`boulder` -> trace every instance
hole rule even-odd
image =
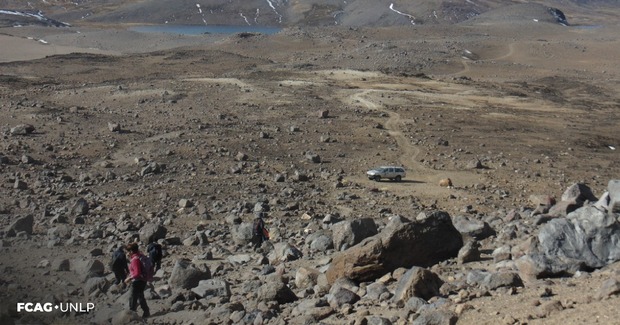
[[[225,280],[221,279],[209,279],[199,281],[198,286],[191,289],[191,291],[195,293],[202,298],[211,297],[231,297],[231,292],[229,283]]]
[[[608,184],[609,202],[609,206],[608,210],[615,213],[620,213],[620,180],[610,180]]]
[[[334,286],[328,295],[327,300],[329,304],[332,308],[337,309],[341,307],[342,305],[347,304],[353,305],[356,302],[360,300],[359,295],[348,289],[342,286]]]
[[[501,287],[522,287],[523,283],[521,279],[517,273],[513,272],[490,272],[479,270],[471,270],[467,275],[467,284],[474,286],[478,286],[484,289],[489,290],[494,290]]]
[[[448,213],[440,211],[435,211],[415,221],[411,221],[405,218],[397,216],[393,217],[385,228],[377,235],[367,238],[358,244],[344,251],[335,254],[326,274],[329,283],[334,283],[338,278],[347,277],[356,281],[371,281],[401,267],[408,268],[415,266],[425,267],[456,256],[463,245],[462,237],[454,226]]]
[[[10,237],[14,236],[18,233],[25,232],[29,235],[33,234],[33,229],[34,217],[31,215],[26,215],[28,216],[21,217],[16,220],[11,224],[10,224],[6,230],[6,235]]]
[[[73,205],[70,210],[73,215],[84,215],[88,214],[90,207],[88,202],[83,198],[79,198]]]
[[[273,250],[269,253],[268,257],[270,264],[274,265],[283,262],[291,261],[299,259],[303,256],[302,252],[297,248],[288,243],[275,243]]]
[[[78,274],[83,281],[85,281],[90,278],[97,277],[104,277],[105,268],[104,264],[100,260],[83,259],[79,259],[71,263],[74,267],[74,271]]]
[[[35,127],[33,125],[27,124],[20,124],[10,129],[10,134],[14,136],[27,135],[32,133],[35,131]]]
[[[377,234],[378,232],[376,224],[372,218],[363,218],[352,220],[342,221],[332,225],[332,237],[336,250],[342,250],[348,248],[357,244],[364,239]]]
[[[396,302],[405,302],[412,297],[418,297],[427,300],[440,294],[439,289],[443,283],[439,276],[429,270],[420,267],[414,266],[403,275],[398,282],[395,290],[393,300]]]
[[[253,223],[242,223],[240,224],[234,224],[231,228],[231,232],[232,238],[235,244],[244,245],[248,244],[252,241],[253,233]]]
[[[481,254],[479,250],[480,246],[478,242],[474,241],[469,241],[460,249],[457,258],[457,263],[462,264],[470,262],[479,261],[481,257]]]
[[[537,237],[529,249],[528,254],[516,260],[521,276],[539,278],[551,276],[560,276],[571,275],[580,270],[587,271],[603,267],[620,259],[620,223],[611,215],[590,206],[586,206],[571,213],[565,218],[555,218],[541,227]]]
[[[281,304],[289,303],[298,300],[298,298],[295,294],[281,279],[275,278],[270,278],[273,280],[263,284],[258,291],[258,295],[257,299],[264,302],[269,301],[276,301]]]
[[[454,226],[462,235],[476,240],[482,240],[496,234],[495,230],[486,222],[479,220],[475,220],[465,216],[456,216],[453,220]]]
[[[310,288],[317,284],[317,280],[320,273],[318,270],[304,267],[300,267],[297,271],[295,275],[295,284],[297,288],[302,289],[306,288]]]
[[[183,259],[176,260],[169,279],[168,284],[173,288],[191,289],[199,285],[201,280],[207,280],[211,278],[211,275],[210,271],[206,265],[196,266],[189,260]]]
[[[163,226],[159,224],[155,223],[148,223],[142,227],[139,231],[140,240],[144,243],[149,243],[160,239],[164,239],[167,233],[167,229]]]
[[[324,252],[330,249],[334,248],[333,243],[333,238],[328,234],[318,234],[320,235],[314,237],[310,242],[310,250],[314,252]]]
[[[98,290],[102,292],[103,293],[107,292],[108,288],[109,288],[109,284],[105,277],[93,277],[89,279],[85,282],[84,289],[84,294],[87,296],[94,292]]]
[[[594,202],[599,199],[593,194],[591,190],[587,185],[580,183],[575,183],[565,190],[565,191],[561,197],[561,201],[572,201],[576,203],[581,206],[585,201]]]
[[[423,312],[413,321],[412,325],[453,325],[457,324],[458,317],[455,313],[451,311],[439,310],[431,310]]]

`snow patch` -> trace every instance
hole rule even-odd
[[[279,17],[278,20],[279,23],[282,23],[282,18],[283,18],[282,16],[277,10],[274,5],[270,0],[265,0],[267,1],[269,5],[272,9],[278,16]]]
[[[198,9],[199,14],[202,16],[202,20],[205,25],[207,25],[206,17],[205,16],[203,12],[200,4],[198,3],[196,3],[196,6]]]
[[[411,23],[414,25],[415,25],[415,17],[411,15],[401,12],[395,9],[394,10],[394,5],[392,2],[389,7],[389,9],[398,14],[405,16],[409,18]]]
[[[241,12],[238,14],[244,19],[247,24],[247,25],[251,25],[248,20],[246,16]]]
[[[0,14],[13,15],[25,17],[30,18],[34,18],[40,21],[47,22],[52,24],[56,26],[71,26],[70,24],[53,20],[46,17],[45,17],[41,11],[39,11],[36,13],[18,11],[10,10],[0,10]]]

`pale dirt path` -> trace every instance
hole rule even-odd
[[[497,57],[477,60],[476,61],[480,62],[491,61],[507,59],[507,58],[512,57],[515,52],[515,47],[514,49],[515,42],[508,44],[508,50],[506,54]],[[471,68],[469,64],[470,59],[465,58],[461,58],[461,62],[463,66],[463,69],[450,75],[452,75],[456,76],[465,74],[470,72]]]
[[[444,197],[455,192],[462,192],[458,188],[484,182],[484,176],[473,171],[443,170],[435,170],[422,164],[419,157],[421,150],[411,142],[401,130],[402,119],[399,113],[388,110],[382,105],[369,98],[375,92],[384,92],[384,89],[366,89],[355,91],[347,97],[341,99],[346,103],[352,105],[360,104],[368,109],[386,113],[389,117],[385,125],[388,134],[395,140],[400,152],[399,160],[406,169],[408,174],[406,178],[409,182],[382,182],[378,183],[370,180],[364,175],[357,175],[348,179],[370,187],[381,187],[392,190],[397,194],[402,196],[411,195],[432,198]],[[438,185],[439,180],[446,177],[451,179],[457,188],[448,189]]]

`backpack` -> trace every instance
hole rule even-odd
[[[127,267],[127,261],[125,257],[124,252],[117,250],[116,250],[113,255],[110,264],[110,268],[114,271],[123,269]]]
[[[264,240],[268,240],[269,238],[269,233],[267,229],[266,229],[264,225],[264,221],[260,218],[256,218],[254,221],[253,226],[253,236],[262,236]]]
[[[162,260],[163,254],[161,245],[157,244],[149,244],[147,250],[151,259],[153,263],[156,263]]]
[[[140,268],[141,278],[148,282],[152,282],[154,279],[154,267],[153,263],[150,258],[142,254],[141,253],[138,257],[140,262]]]

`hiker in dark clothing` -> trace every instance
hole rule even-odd
[[[265,228],[265,224],[261,213],[255,219],[253,223],[253,235],[252,240],[253,246],[255,250],[262,246],[263,241],[269,240],[269,231]]]
[[[155,271],[158,271],[161,267],[161,261],[163,256],[162,247],[161,245],[154,241],[147,246],[147,252],[152,262],[155,267]]]
[[[128,263],[123,246],[121,245],[113,254],[111,264],[111,268],[115,276],[115,284],[117,285],[123,283],[129,272]]]
[[[127,246],[127,249],[131,255],[129,269],[129,275],[125,281],[126,284],[131,284],[131,293],[129,303],[130,310],[136,311],[138,301],[143,311],[143,317],[145,318],[150,316],[150,312],[144,294],[147,285],[146,274],[141,262],[140,259],[143,255],[139,250],[138,243],[132,243]]]

